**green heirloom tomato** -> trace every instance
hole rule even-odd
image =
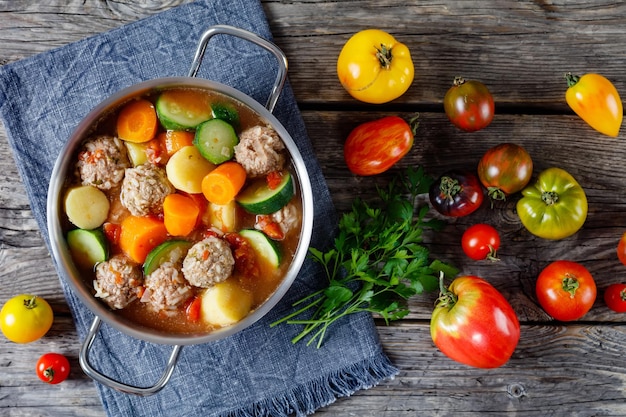
[[[553,167],[545,170],[539,174],[536,183],[528,186],[522,190],[523,197],[517,202],[517,211],[522,223],[527,230],[538,237],[555,240],[562,239],[574,234],[582,227],[587,217],[588,205],[586,195],[583,189],[579,184],[569,173],[562,169]]]

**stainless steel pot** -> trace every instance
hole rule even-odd
[[[93,109],[77,127],[60,153],[52,172],[47,199],[47,221],[53,255],[61,275],[76,295],[96,316],[80,351],[79,362],[85,373],[96,381],[123,392],[145,396],[154,394],[165,386],[172,374],[182,347],[186,345],[206,343],[227,337],[253,324],[269,312],[285,294],[295,279],[306,257],[311,237],[313,220],[313,197],[307,169],[298,148],[288,132],[272,114],[275,105],[282,90],[286,78],[287,62],[285,55],[276,45],[250,32],[229,26],[219,25],[211,27],[203,34],[196,51],[188,77],[161,78],[134,85],[113,95]],[[62,227],[63,188],[74,162],[73,158],[78,148],[89,133],[90,128],[109,110],[116,108],[133,97],[158,89],[173,87],[194,87],[208,89],[229,96],[253,109],[273,127],[283,140],[290,155],[302,201],[302,226],[296,253],[281,284],[268,300],[243,320],[233,325],[206,334],[169,334],[139,326],[116,314],[94,298],[90,290],[85,284],[73,262],[67,245]],[[271,52],[278,60],[278,73],[265,107],[234,88],[210,80],[196,78],[208,42],[215,34],[224,34],[239,37]],[[110,378],[93,367],[89,360],[89,351],[103,321],[130,336],[153,343],[174,345],[173,349],[161,378],[153,385],[148,387],[136,387]]]

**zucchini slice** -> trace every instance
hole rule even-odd
[[[239,139],[232,125],[226,121],[221,119],[211,119],[199,125],[197,128],[193,143],[198,149],[201,155],[206,159],[214,164],[219,164],[227,161],[233,158],[234,154],[234,147],[239,143]]]
[[[106,261],[109,253],[108,242],[103,232],[99,229],[90,230],[82,229],[73,229],[67,233],[67,243],[74,262],[80,267],[87,269],[92,269],[98,263]]]
[[[238,112],[234,105],[227,103],[213,103],[212,108],[212,114],[214,118],[224,120],[236,128],[239,127],[240,123],[239,113]]]
[[[212,111],[208,96],[203,92],[192,90],[167,90],[160,94],[155,105],[157,115],[161,124],[165,129],[172,130],[193,130],[201,123],[212,118]]]
[[[144,276],[148,276],[150,274],[165,262],[170,262],[175,263],[182,260],[191,246],[191,242],[183,240],[169,240],[159,245],[148,254],[143,265]]]
[[[257,254],[268,262],[272,266],[277,269],[280,264],[281,258],[280,249],[276,242],[275,242],[262,232],[255,229],[245,229],[240,231],[240,235],[248,241]]]
[[[276,188],[270,189],[266,182],[265,178],[255,180],[237,195],[236,201],[247,211],[253,214],[270,214],[279,210],[283,207],[291,200],[295,193],[293,180],[291,174],[285,170],[282,180]]]

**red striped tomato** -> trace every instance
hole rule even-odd
[[[519,341],[520,335],[520,327],[518,319],[513,309],[501,293],[485,280],[476,276],[463,276],[455,279],[447,289],[442,286],[441,293],[432,315],[430,326],[431,336],[434,343],[446,356],[460,363],[479,368],[494,368],[504,365],[511,357]]]
[[[529,182],[531,178],[533,170],[533,163],[531,158],[527,151],[519,145],[511,143],[502,143],[487,150],[480,160],[478,166],[477,172],[480,180],[483,185],[488,191],[488,196],[493,200],[505,200],[507,196],[511,195],[522,190]]]
[[[417,126],[417,118],[413,119],[408,123],[403,119],[397,116],[390,116],[361,124],[351,131],[344,145],[344,160],[352,173],[363,176],[369,176],[379,174],[386,171],[408,153],[412,147]]]

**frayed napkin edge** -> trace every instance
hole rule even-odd
[[[270,400],[266,400],[226,413],[223,417],[264,417],[293,416],[302,417],[313,414],[319,409],[334,403],[337,399],[350,396],[358,391],[370,389],[385,381],[392,381],[399,372],[399,368],[395,367],[389,358],[381,351],[375,356],[353,364],[346,368],[334,372],[330,374],[307,382]]]

